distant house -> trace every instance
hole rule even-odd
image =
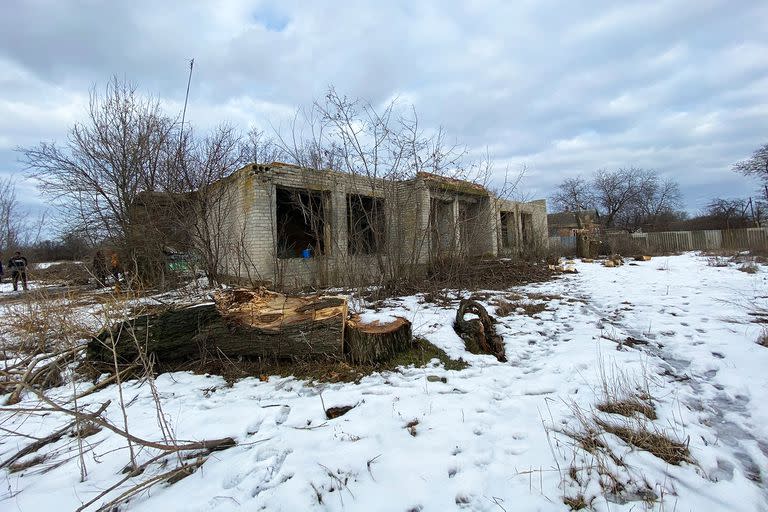
[[[576,212],[567,212],[551,213],[547,215],[547,221],[549,236],[575,236],[577,229],[595,229],[600,227],[600,218],[597,210],[591,209],[587,209]],[[577,219],[577,212],[582,224],[580,227]]]

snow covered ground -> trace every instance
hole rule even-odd
[[[196,473],[171,485],[157,485],[128,503],[129,510],[440,511],[463,509],[485,511],[569,510],[563,499],[581,500],[595,510],[768,511],[768,403],[768,349],[755,342],[762,330],[752,312],[768,300],[768,268],[751,275],[730,267],[707,266],[707,258],[688,253],[610,269],[595,263],[575,263],[579,273],[516,289],[480,294],[489,306],[500,297],[518,303],[545,304],[546,310],[529,315],[520,310],[499,319],[498,330],[504,337],[508,362],[468,353],[452,328],[455,306],[443,308],[415,296],[388,301],[386,307],[367,316],[402,315],[413,321],[414,332],[471,366],[458,372],[436,366],[368,376],[359,383],[310,385],[290,377],[242,380],[229,387],[221,377],[178,373],[161,375],[156,382],[163,410],[178,439],[195,440],[233,436],[238,446],[213,454]],[[75,440],[67,436],[39,451],[50,456],[44,463],[13,474],[4,470],[0,510],[74,510],[120,480],[128,459],[124,439],[104,430],[82,441],[94,449],[85,456],[87,478],[81,482]],[[612,424],[632,424],[682,442],[689,448],[691,461],[672,465],[610,433],[598,432],[601,451],[587,452],[574,437],[595,420]],[[0,413],[2,461],[32,440],[4,434],[11,430],[42,438],[66,422],[57,412],[31,416],[10,413],[7,408]],[[150,386],[132,380],[123,387],[130,433],[145,439],[162,440]],[[647,392],[658,417],[652,421],[636,413],[631,419],[594,409],[606,396],[613,393]],[[89,411],[112,399],[105,415],[116,425],[123,424],[115,385],[82,399]],[[344,415],[327,421],[323,407],[355,405]],[[150,475],[144,474],[124,483],[88,511]],[[61,403],[72,395],[71,385],[50,392]],[[158,452],[145,449],[138,454],[140,462],[156,456]],[[28,395],[17,407],[34,407],[36,400]]]

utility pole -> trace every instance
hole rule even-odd
[[[194,63],[194,57],[189,62],[189,69],[188,82],[185,96],[185,100],[182,115],[180,135],[180,148],[183,141],[183,134],[185,118],[190,88],[193,69]]]

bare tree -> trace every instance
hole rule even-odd
[[[733,199],[717,198],[713,198],[707,205],[705,209],[706,215],[717,221],[720,227],[727,229],[747,227],[751,225],[750,204],[748,200],[737,198]]]
[[[0,251],[7,252],[23,247],[27,247],[37,242],[40,234],[45,217],[44,213],[36,221],[30,212],[20,205],[17,198],[15,182],[13,177],[0,178]]]
[[[551,199],[554,208],[560,211],[567,211],[571,212],[589,209],[594,206],[595,198],[592,184],[581,176],[573,178],[567,178],[558,186],[557,190]]]
[[[674,181],[668,178],[662,178],[654,170],[638,169],[634,173],[634,180],[631,184],[633,188],[630,199],[626,204],[616,215],[616,225],[628,231],[632,231],[640,228],[655,229],[662,220],[670,218],[670,214],[681,205],[681,196],[679,185]]]
[[[356,217],[348,219],[349,238],[345,247],[335,247],[336,254],[352,254],[359,250],[365,252],[383,279],[394,279],[413,266],[427,244],[428,231],[415,236],[407,230],[398,228],[403,219],[412,213],[418,201],[415,191],[402,186],[403,181],[413,180],[420,172],[457,178],[480,177],[482,165],[465,162],[466,151],[463,147],[447,144],[445,135],[441,129],[428,133],[421,128],[415,109],[403,106],[396,99],[380,109],[363,100],[347,98],[330,88],[324,98],[315,102],[310,110],[298,112],[288,134],[278,134],[278,141],[287,159],[304,169],[323,171],[331,169],[344,172],[361,196],[347,198]],[[347,266],[350,276],[360,275],[360,269]],[[321,239],[323,233],[316,233],[314,238]]]
[[[653,228],[657,220],[678,208],[682,200],[679,185],[671,179],[662,177],[654,170],[630,167],[613,170],[598,170],[588,180],[580,176],[564,180],[559,186],[552,199],[556,209],[575,212],[591,208],[597,209],[603,219],[605,228],[620,227],[629,231],[645,226]]]
[[[765,144],[755,150],[750,158],[737,162],[732,166],[732,170],[747,176],[756,176],[764,182],[768,182],[768,144]]]
[[[262,149],[254,144],[256,136],[252,133],[249,145],[235,128],[227,124],[219,126],[202,139],[196,141],[190,132],[181,157],[182,161],[174,173],[175,185],[168,192],[175,206],[175,217],[179,223],[177,231],[187,237],[187,242],[200,257],[211,287],[219,282],[219,273],[223,266],[221,259],[233,237],[228,227],[234,200],[225,188],[218,185],[219,181],[226,178],[252,157],[257,157]]]
[[[605,220],[605,226],[609,228],[614,226],[618,216],[628,208],[640,192],[643,176],[643,171],[635,168],[622,168],[612,171],[598,169],[593,176],[593,184],[596,204],[603,213]]]
[[[76,123],[70,130],[65,143],[45,142],[31,148],[18,148],[31,177],[37,180],[44,195],[53,200],[71,226],[86,234],[95,241],[107,238],[125,241],[130,223],[131,207],[140,192],[157,190],[161,185],[165,168],[173,162],[176,122],[163,114],[157,100],[140,95],[135,85],[113,77],[101,95],[95,88],[91,92],[86,122]]]
[[[86,121],[74,125],[63,145],[44,142],[35,147],[19,149],[31,176],[38,181],[42,193],[53,200],[66,220],[65,227],[88,236],[92,243],[107,242],[119,249],[142,281],[164,285],[166,277],[166,254],[171,250],[193,251],[199,254],[212,285],[217,282],[219,263],[224,234],[219,228],[226,215],[225,203],[215,201],[215,183],[226,177],[248,160],[267,158],[268,148],[275,148],[257,131],[252,131],[247,139],[231,126],[221,125],[202,138],[189,125],[182,131],[179,122],[164,113],[157,99],[140,94],[134,84],[113,77],[102,94],[92,89]],[[213,212],[214,205],[222,210]]]

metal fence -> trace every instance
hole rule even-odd
[[[616,252],[622,252],[618,249],[633,250],[641,250],[650,253],[676,252],[698,250],[768,250],[768,228],[748,228],[744,229],[720,230],[680,231],[639,233],[618,233],[606,234],[605,242],[616,248]],[[572,236],[560,237],[549,237],[550,248],[555,250],[570,251],[574,250],[576,246],[576,237]]]

